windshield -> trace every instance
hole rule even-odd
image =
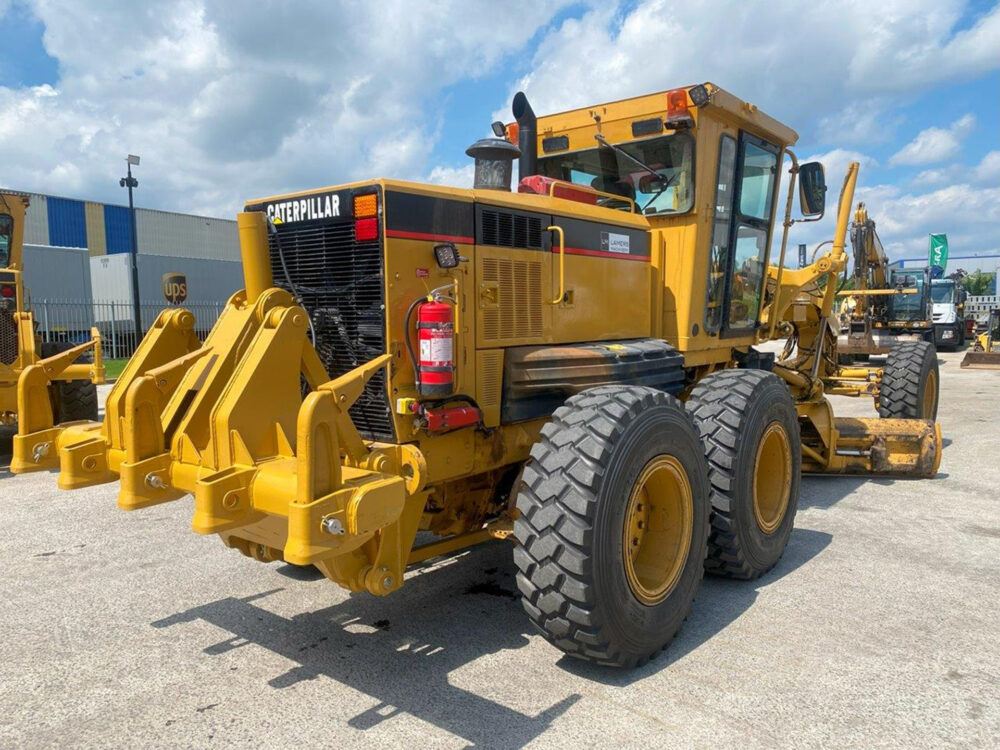
[[[893,273],[892,278],[892,284],[903,289],[917,289],[916,293],[905,294],[901,293],[893,294],[890,299],[891,318],[898,320],[922,320],[926,318],[924,307],[924,280],[920,275]]]
[[[0,268],[8,267],[10,257],[10,246],[12,237],[13,221],[11,216],[7,215],[0,215]]]
[[[539,175],[569,181],[605,192],[623,196],[635,201],[637,211],[647,215],[685,213],[691,209],[694,195],[693,176],[694,139],[689,133],[677,133],[672,135],[616,145],[633,157],[635,161],[609,147],[602,147],[541,158],[538,163]],[[637,161],[648,166],[658,177],[642,167]],[[613,200],[598,202],[612,204]]]
[[[954,302],[955,285],[951,283],[937,284],[932,282],[931,291],[931,296],[934,303],[939,303],[950,304]]]

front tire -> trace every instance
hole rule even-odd
[[[890,351],[884,367],[879,395],[878,410],[881,418],[921,419],[936,419],[939,393],[939,375],[936,351],[933,345],[926,342],[911,341],[901,343]]]
[[[712,573],[739,579],[753,579],[770,570],[782,556],[793,528],[798,499],[801,471],[800,432],[796,408],[786,385],[772,373],[760,370],[726,370],[705,377],[694,387],[687,405],[698,426],[705,445],[711,483],[711,529],[706,569]]]
[[[708,526],[708,479],[704,453],[694,424],[678,400],[656,389],[628,386],[605,386],[587,390],[568,399],[543,428],[524,469],[516,506],[520,512],[514,526],[517,579],[525,612],[546,638],[569,655],[609,665],[629,668],[643,663],[665,647],[686,619],[703,576]]]

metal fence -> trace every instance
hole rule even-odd
[[[987,318],[990,310],[1000,307],[1000,295],[989,295],[977,296],[969,295],[966,299],[964,307],[964,313],[967,318],[973,317],[979,322],[985,324]]]
[[[142,333],[137,337],[134,322],[134,311],[131,301],[99,301],[55,299],[33,299],[29,308],[33,311],[38,333],[44,342],[60,342],[81,343],[90,339],[90,327],[96,327],[101,332],[104,357],[110,359],[128,358],[132,355],[141,337],[165,307],[163,303],[141,303]],[[184,304],[180,306],[189,310],[195,315],[196,323],[195,329],[200,338],[204,338],[217,320],[224,306],[223,302]]]

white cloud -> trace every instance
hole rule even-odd
[[[846,142],[875,142],[886,137],[899,120],[891,111],[899,97],[927,90],[930,86],[1000,68],[1000,5],[993,8],[966,31],[952,32],[967,5],[961,0],[890,0],[879,4],[877,23],[865,5],[848,2],[801,3],[794,0],[768,1],[765,22],[755,4],[690,0],[684,3],[650,0],[623,14],[610,2],[595,6],[580,19],[569,19],[545,35],[526,75],[519,79],[510,91],[525,90],[537,112],[552,112],[708,80],[760,105],[763,110],[801,130],[816,121],[820,142],[840,145]],[[497,114],[509,121],[508,107]]]
[[[870,97],[857,101],[850,101],[832,113],[818,118],[817,139],[823,143],[858,143],[873,144],[886,142],[891,139],[904,118],[899,114],[892,111],[891,102],[885,98]]]
[[[438,166],[434,167],[426,179],[430,183],[463,188],[471,188],[474,180],[474,163],[470,163],[461,167],[456,167]]]
[[[952,158],[958,154],[961,141],[975,129],[976,121],[974,115],[966,114],[946,128],[931,127],[922,131],[909,143],[892,156],[888,163],[892,165],[920,165],[941,162]]]
[[[995,186],[1000,186],[1000,150],[994,150],[985,155],[978,166],[973,171],[973,178],[977,183],[984,184],[991,184]]]
[[[104,0],[83,4],[69,0],[36,0],[31,9],[45,26],[44,49],[60,63],[56,85],[14,89],[0,86],[0,161],[4,186],[120,202],[124,192],[117,186],[126,153],[141,154],[139,205],[230,216],[248,197],[384,175],[418,179],[431,168],[430,157],[437,138],[436,111],[446,87],[493,71],[526,43],[568,0],[545,3],[516,0],[499,5],[487,1],[445,0],[416,7],[405,0],[374,3],[260,1],[250,13],[241,4],[216,0],[193,0],[120,3]]]

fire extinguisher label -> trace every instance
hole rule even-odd
[[[449,335],[438,338],[422,339],[419,341],[420,347],[420,353],[419,357],[421,362],[430,363],[434,365],[451,365],[453,356],[453,342],[451,336]]]

